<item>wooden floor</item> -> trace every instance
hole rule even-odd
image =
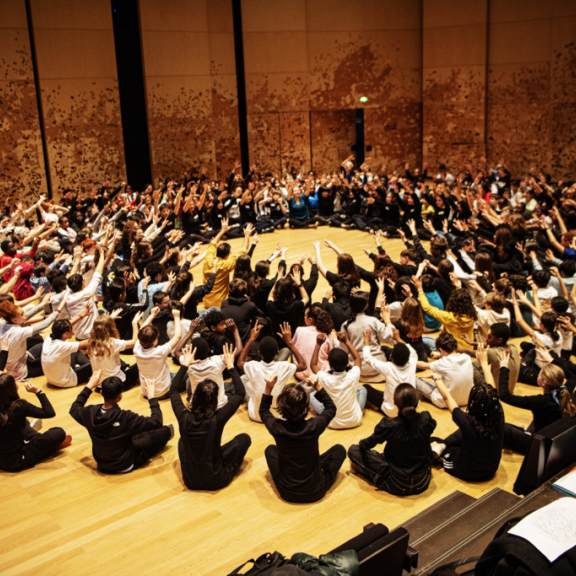
[[[182,482],[177,450],[178,430],[167,448],[144,468],[124,476],[106,476],[97,472],[88,435],[67,413],[80,389],[47,389],[43,376],[34,382],[45,389],[58,414],[43,427],[62,426],[74,439],[70,447],[32,469],[18,474],[0,473],[2,501],[0,516],[0,573],[41,575],[161,575],[178,573],[223,576],[248,559],[275,549],[287,555],[301,551],[317,555],[325,552],[358,533],[367,522],[381,522],[392,528],[457,489],[477,497],[496,487],[511,490],[521,462],[520,456],[504,452],[498,473],[492,481],[475,484],[460,481],[435,468],[430,487],[423,495],[401,498],[378,491],[351,472],[347,459],[332,489],[321,502],[309,505],[288,504],[279,498],[267,469],[263,450],[272,441],[263,425],[250,421],[244,405],[225,427],[224,442],[243,431],[251,436],[252,444],[240,474],[229,487],[218,492],[189,492]],[[298,253],[313,253],[312,241],[328,238],[354,257],[360,265],[373,269],[362,249],[374,247],[371,235],[360,232],[323,228],[307,231],[283,231],[262,236],[252,262],[268,257],[279,241],[290,248],[287,262],[292,263]],[[345,431],[325,431],[320,440],[322,451],[339,442],[346,447],[371,434],[379,419],[378,413],[367,410],[361,428]],[[444,436],[456,429],[448,413],[428,404],[424,405],[438,422],[435,435]],[[126,393],[121,406],[149,415],[149,409],[138,388]],[[506,420],[528,426],[530,413],[505,405]],[[395,260],[402,248],[400,240],[388,240],[384,246]],[[323,246],[322,253],[325,265],[335,271],[335,253]],[[168,400],[161,403],[165,423],[176,423]],[[322,276],[314,295],[319,300],[328,287]],[[536,389],[518,384],[518,394],[533,394]],[[21,385],[21,395],[34,401],[23,389]],[[94,394],[91,402],[99,402],[102,398]],[[241,244],[235,239],[233,250]],[[194,276],[200,280],[200,269]]]

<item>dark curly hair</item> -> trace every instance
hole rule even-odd
[[[468,402],[468,411],[476,428],[481,435],[493,441],[498,437],[504,423],[504,413],[496,389],[486,385],[482,384],[473,386],[470,392]]]
[[[398,273],[394,267],[393,262],[390,257],[386,254],[378,254],[374,260],[374,276],[392,280],[394,282],[396,282],[398,278]]]
[[[317,304],[314,304],[308,308],[306,312],[307,316],[314,321],[314,325],[318,331],[323,333],[327,335],[331,334],[334,327],[332,317]]]
[[[472,298],[467,290],[463,288],[453,290],[446,305],[446,311],[451,312],[458,316],[467,316],[477,320],[477,312],[473,304]]]

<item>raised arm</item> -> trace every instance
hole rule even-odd
[[[308,294],[305,289],[302,283],[301,279],[301,275],[299,270],[294,270],[293,275],[296,287],[298,287],[302,300],[304,307],[306,307],[310,300]]]
[[[458,405],[452,397],[450,393],[439,374],[433,373],[432,374],[433,379],[438,390],[442,396],[450,412],[452,413],[454,409],[458,408]]]
[[[327,272],[328,272],[327,268],[323,265],[321,254],[320,246],[320,242],[314,242],[313,245],[315,249],[316,253],[316,261],[318,269],[322,275],[326,278]]]
[[[282,339],[293,355],[296,359],[296,371],[300,372],[307,369],[307,364],[301,354],[298,350],[293,344],[290,324],[288,322],[284,322],[280,327],[281,331],[278,334]]]

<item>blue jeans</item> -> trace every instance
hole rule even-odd
[[[358,385],[356,391],[356,397],[361,409],[364,409],[367,399],[367,389],[363,386]],[[317,392],[312,392],[310,395],[310,404],[319,415],[324,411],[324,405],[315,398]]]
[[[204,318],[209,312],[214,311],[220,311],[220,308],[216,307],[210,307],[209,309],[203,310],[198,310],[198,316],[202,321]]]
[[[431,351],[435,351],[437,350],[436,345],[436,339],[429,336],[423,335],[422,337],[422,341],[426,344]]]

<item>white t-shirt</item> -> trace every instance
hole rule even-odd
[[[384,362],[375,358],[371,355],[369,346],[364,346],[362,350],[363,360],[385,376],[386,384],[384,391],[384,399],[381,407],[383,412],[390,417],[395,417],[399,414],[394,401],[394,393],[397,386],[403,383],[407,383],[416,388],[416,372],[418,356],[415,350],[407,344],[410,354],[408,362],[403,366],[399,367],[392,362]]]
[[[186,337],[190,327],[192,321],[187,319],[181,319],[181,332],[182,336],[180,340],[174,348],[175,349],[179,348],[178,347]],[[175,324],[173,320],[172,320],[167,323],[166,331],[168,336],[170,340],[174,337],[175,331]]]
[[[430,363],[430,369],[441,376],[443,381],[454,400],[460,406],[466,406],[468,401],[470,391],[473,386],[473,368],[470,356],[460,353],[454,353]],[[438,389],[435,389],[431,395],[431,401],[440,408],[447,408],[446,404]]]
[[[88,302],[92,302],[93,313],[81,319],[73,325],[73,331],[76,338],[80,340],[84,340],[89,338],[95,319],[99,315],[93,300],[97,289],[102,280],[102,275],[99,273],[94,273],[90,283],[81,291],[74,293],[70,292],[66,304],[66,308],[70,317],[74,317],[80,314],[84,309]]]
[[[558,292],[555,287],[550,286],[542,288],[538,288],[537,293],[541,306],[542,312],[551,311],[551,300],[558,296]],[[533,326],[539,326],[539,318],[533,313]]]
[[[476,307],[478,317],[477,324],[478,331],[477,336],[478,343],[485,343],[488,337],[490,326],[495,323],[505,323],[509,328],[511,322],[510,311],[505,307],[501,313],[498,313],[491,309],[484,310]]]
[[[360,368],[355,366],[346,372],[336,372],[332,374],[322,371],[317,373],[318,381],[329,395],[336,406],[337,410],[336,415],[327,427],[333,429],[347,429],[360,426],[362,422],[362,410],[358,403],[356,393],[360,377]]]
[[[147,349],[143,348],[138,340],[133,349],[134,355],[136,359],[140,374],[146,378],[150,379],[155,382],[154,397],[162,396],[167,393],[171,385],[171,376],[167,359],[172,349],[169,343]],[[148,395],[143,379],[141,379],[141,388],[144,395]]]
[[[5,340],[8,346],[8,357],[5,369],[7,373],[12,375],[16,381],[21,381],[27,378],[27,367],[26,358],[27,346],[26,341],[28,337],[32,336],[34,332],[32,327],[23,327],[16,325],[8,324],[4,324],[1,329],[0,333],[3,340]]]
[[[215,382],[218,386],[218,409],[222,408],[227,402],[227,397],[225,394],[224,380],[222,374],[225,368],[225,365],[220,355],[216,355],[207,358],[195,364],[189,366],[188,371],[190,382],[190,387],[189,391],[193,394],[198,384],[204,380],[209,379]]]
[[[259,414],[259,410],[261,399],[266,387],[265,376],[271,377],[278,376],[277,381],[272,391],[273,401],[273,405],[276,406],[276,399],[296,370],[296,365],[285,361],[267,363],[262,361],[250,361],[245,363],[244,368],[245,375],[243,379],[248,397],[248,415],[253,421],[262,422]]]
[[[53,340],[50,334],[45,340],[43,344],[41,358],[42,367],[48,383],[54,386],[63,388],[74,387],[78,384],[77,376],[71,365],[71,354],[78,351],[79,347],[79,342],[69,342],[58,339]]]
[[[121,361],[119,353],[126,349],[126,341],[114,338],[109,341],[111,349],[111,354],[102,356],[91,355],[90,358],[91,365],[94,372],[100,369],[102,370],[101,380],[110,377],[118,377],[124,382],[127,376],[121,368]]]
[[[563,341],[562,332],[557,332],[559,335],[559,339],[555,342],[549,333],[544,334],[537,332],[533,332],[536,337],[546,348],[555,352],[560,356],[563,348]],[[535,362],[539,367],[543,367],[546,363],[538,360],[537,356]]]

